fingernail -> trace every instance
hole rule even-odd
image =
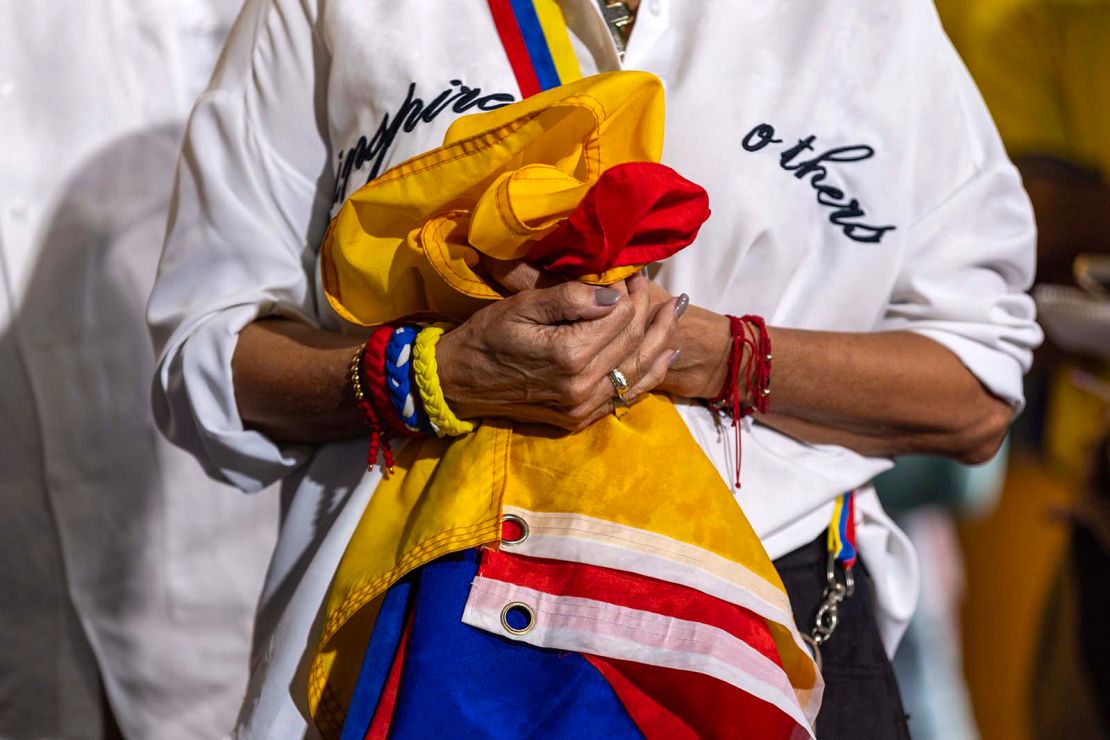
[[[598,287],[595,292],[595,299],[599,306],[613,306],[620,298],[620,292],[614,289],[606,287]]]
[[[671,355],[667,362],[668,367],[673,366],[681,354],[681,349],[674,351]]]
[[[679,297],[674,310],[676,318],[681,319],[687,310],[689,303],[689,298],[688,294],[684,293],[679,296]]]

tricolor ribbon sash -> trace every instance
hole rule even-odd
[[[556,0],[489,0],[489,5],[500,39],[516,78],[522,97],[529,97],[535,94],[581,78],[580,68],[572,47],[563,15]]]

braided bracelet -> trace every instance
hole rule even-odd
[[[449,407],[440,384],[436,356],[436,346],[444,331],[444,325],[436,325],[423,328],[414,342],[413,361],[414,378],[427,416],[434,432],[440,437],[451,436],[460,436],[471,432],[475,427],[474,423],[457,418]]]
[[[418,400],[418,394],[414,394],[411,381],[413,345],[421,327],[405,325],[395,329],[390,337],[385,354],[385,370],[390,400],[395,411],[408,430],[415,433],[434,434]]]
[[[366,344],[363,366],[367,384],[366,390],[383,429],[392,435],[402,437],[413,436],[419,433],[408,429],[396,412],[390,399],[386,375],[386,349],[395,328],[387,324],[377,327]]]

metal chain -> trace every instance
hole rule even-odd
[[[822,665],[820,647],[829,640],[839,624],[839,606],[847,598],[854,594],[855,583],[851,566],[843,569],[843,582],[837,578],[837,561],[834,554],[830,553],[827,560],[826,571],[827,584],[822,595],[822,603],[818,610],[815,620],[815,625],[809,636],[804,636],[806,642],[812,646],[815,660],[820,670]]]
[[[837,562],[834,555],[830,554],[828,558],[826,570],[827,584],[822,597],[823,602],[817,613],[814,628],[811,635],[815,643],[819,646],[827,642],[837,627],[839,620],[839,604],[854,593],[854,579],[851,568],[843,568],[844,576],[843,582],[837,579]]]

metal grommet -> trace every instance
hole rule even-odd
[[[504,546],[511,546],[521,544],[528,536],[530,531],[527,523],[522,517],[512,514],[505,514],[502,518],[502,535],[501,544]],[[518,535],[514,530],[520,530]]]
[[[510,602],[503,609],[501,613],[501,624],[504,630],[509,633],[515,635],[522,635],[528,633],[535,626],[535,611],[528,605],[521,602]],[[514,615],[522,615],[526,618],[527,622],[524,627],[513,627],[510,623],[509,618]]]

